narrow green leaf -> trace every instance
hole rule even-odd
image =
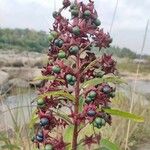
[[[68,99],[72,101],[75,101],[75,97],[69,93],[62,90],[58,90],[60,91],[53,91],[45,93],[39,96],[38,98],[43,98],[47,96],[48,96],[51,97],[49,96],[58,97],[63,97]]]
[[[73,134],[74,126],[73,125],[69,125],[65,131],[64,136],[64,141],[67,143],[72,143]],[[66,149],[69,150],[71,150],[71,144],[69,144]]]
[[[114,143],[113,143],[107,139],[102,139],[100,145],[101,145],[100,150],[120,150],[118,146]]]
[[[143,117],[139,116],[136,115],[131,113],[122,111],[115,109],[103,109],[104,111],[112,115],[119,116],[125,118],[130,119],[137,122],[143,122],[144,121]]]
[[[83,97],[80,97],[79,102],[79,111],[81,112],[83,110],[83,106],[85,102],[84,101]]]
[[[121,77],[117,77],[111,76],[113,77],[107,77],[99,78],[95,78],[87,81],[82,84],[82,88],[87,88],[93,86],[95,86],[102,83],[107,82],[107,83],[122,84],[126,82],[121,79],[119,78]]]
[[[72,122],[68,116],[66,115],[68,114],[65,114],[61,112],[62,113],[56,112],[55,112],[58,116],[66,121],[70,124],[72,124]]]

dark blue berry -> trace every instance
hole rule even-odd
[[[87,113],[87,115],[91,117],[95,116],[96,112],[93,110],[89,110]]]
[[[105,85],[102,90],[105,94],[109,94],[111,91],[111,89],[109,85]]]
[[[49,119],[45,118],[41,118],[40,123],[41,126],[44,126],[49,125]]]

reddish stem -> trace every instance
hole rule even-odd
[[[80,86],[79,88],[80,84],[80,71],[79,73],[80,69],[80,56],[78,53],[77,58],[77,80],[75,90],[75,99],[76,97],[75,101],[74,114],[78,114],[79,102]],[[72,145],[72,150],[77,150],[77,146],[78,132],[78,124],[76,123],[75,122],[73,134]]]

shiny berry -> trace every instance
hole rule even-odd
[[[43,132],[42,131],[38,131],[37,136],[41,138],[43,138]]]
[[[97,124],[100,125],[102,125],[102,118],[98,117],[93,121]]]
[[[67,74],[66,76],[66,80],[69,82],[71,82],[73,78],[74,77],[70,74]]]
[[[89,97],[87,97],[85,101],[87,104],[91,103],[93,100]]]
[[[59,39],[56,39],[54,42],[55,45],[58,46],[59,46]]]
[[[52,42],[54,38],[51,34],[48,36],[48,40],[51,42]]]
[[[72,76],[72,81],[75,82],[76,81],[76,77],[74,76]]]
[[[52,15],[53,15],[53,16],[55,19],[58,15],[59,17],[59,12],[55,11],[54,11]]]
[[[88,95],[90,98],[95,98],[95,97],[97,93],[94,91],[90,91]]]
[[[96,26],[100,26],[101,24],[100,20],[99,19],[95,19],[94,22],[94,23]]]
[[[95,116],[96,112],[93,110],[89,110],[87,113],[87,115],[91,117]]]
[[[96,126],[99,130],[102,126],[101,124],[97,124],[94,120],[93,124],[95,128]]]
[[[45,118],[41,118],[40,123],[41,126],[44,126],[49,125],[49,119]]]
[[[73,2],[70,7],[70,9],[75,9],[76,7],[76,6]]]
[[[75,83],[76,82],[73,81],[69,82],[69,84],[73,86]]]
[[[38,99],[37,103],[38,107],[44,107],[45,105],[45,103],[43,99]]]
[[[58,47],[61,48],[63,46],[64,42],[64,41],[60,39],[59,42]]]
[[[59,39],[56,39],[54,42],[54,44],[60,48],[61,48],[64,43],[63,40]]]
[[[53,68],[52,69],[54,73],[60,73],[61,70],[59,66],[53,66]]]
[[[71,54],[77,54],[79,50],[79,47],[77,46],[72,46],[69,50]]]
[[[74,16],[78,16],[79,15],[79,11],[76,9],[72,9],[71,11],[71,15]]]
[[[36,136],[37,141],[39,142],[43,142],[43,137]]]
[[[110,86],[106,85],[105,85],[102,90],[105,94],[108,94],[112,91],[111,90]]]
[[[72,31],[74,35],[79,36],[80,34],[80,28],[78,26],[74,26],[76,27],[73,27]]]
[[[89,10],[84,11],[84,14],[82,14],[86,17],[90,17],[91,13]]]
[[[58,34],[59,33],[55,31],[51,31],[51,35],[55,38],[57,38]]]
[[[60,51],[58,54],[58,58],[62,59],[65,58],[66,58],[66,53],[64,51]]]
[[[102,123],[101,123],[104,127],[106,123],[106,122],[103,118],[102,121]]]
[[[44,150],[53,150],[53,148],[51,144],[47,144],[47,146],[46,144]]]

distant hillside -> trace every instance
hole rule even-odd
[[[1,29],[0,27],[0,49],[16,49],[22,51],[26,50],[28,51],[32,51],[41,52],[43,49],[48,48],[48,39],[46,33],[47,32],[41,31],[37,32],[37,31],[26,29],[11,29],[5,28],[7,29]]]
[[[0,27],[0,49],[16,49],[22,51],[31,51],[42,52],[44,49],[48,49],[48,46],[49,44],[46,32],[42,31],[37,31],[26,29],[11,29],[5,28],[7,29],[1,29]],[[122,48],[111,46],[113,47],[108,48],[105,52],[110,53],[117,56],[122,58],[125,57],[131,58],[133,59],[137,57],[137,55],[129,49],[127,48]],[[97,49],[96,51],[98,52]]]

